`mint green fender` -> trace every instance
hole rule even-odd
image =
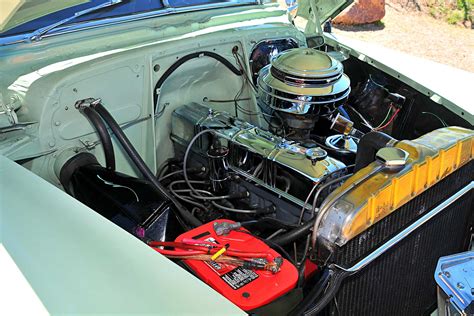
[[[142,314],[165,315],[242,315],[246,314],[202,282],[143,243],[43,179],[5,157],[0,155],[0,247],[5,249],[0,255],[11,257],[49,314],[107,314],[138,315]],[[31,301],[26,294],[19,301],[26,306],[18,306],[18,310],[2,311],[3,300],[12,300],[9,284],[0,285],[0,292],[7,295],[0,297],[0,315],[20,314]],[[32,314],[37,315],[41,312],[41,304],[36,304],[37,310]],[[0,258],[0,263],[6,261]],[[0,264],[0,269],[6,268]]]

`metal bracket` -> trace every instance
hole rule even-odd
[[[93,106],[98,104],[101,103],[102,100],[99,98],[93,99],[95,98],[88,98],[80,100],[79,100],[75,102],[74,107],[79,110],[84,109],[82,108]]]

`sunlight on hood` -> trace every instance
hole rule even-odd
[[[20,25],[36,19],[43,16],[83,3],[89,2],[91,0],[1,0],[0,21],[0,32],[6,31]]]

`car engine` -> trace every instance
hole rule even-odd
[[[158,116],[165,110],[158,107],[160,88],[169,75],[188,60],[205,56],[217,60],[242,79],[256,97],[256,112],[241,108],[238,94],[231,102],[235,105],[235,112],[214,109],[202,100],[179,105],[170,112],[170,134],[163,136],[172,142],[173,154],[153,175],[100,99],[77,100],[75,108],[88,118],[97,131],[104,149],[106,166],[102,166],[93,154],[87,152],[73,153],[60,167],[59,178],[64,190],[198,277],[246,312],[261,315],[337,314],[340,307],[344,314],[375,314],[381,312],[354,301],[391,294],[388,288],[371,287],[376,279],[389,278],[392,274],[383,269],[395,263],[408,268],[411,259],[438,258],[444,250],[428,255],[425,249],[414,255],[402,247],[392,256],[376,261],[388,248],[377,254],[376,250],[392,240],[430,212],[443,198],[464,190],[472,174],[473,131],[460,127],[443,127],[415,139],[399,140],[393,136],[395,118],[413,95],[402,89],[395,89],[372,76],[355,84],[344,71],[343,64],[332,53],[309,48],[293,48],[289,46],[275,54],[251,62],[252,78],[236,56],[239,70],[214,52],[196,52],[177,60],[156,84],[154,103]],[[136,178],[116,171],[112,142],[105,125],[111,129],[121,146],[144,179]],[[455,212],[460,226],[470,222],[469,198],[461,198],[448,212]],[[460,246],[468,233],[468,226],[462,226],[452,236],[452,249]],[[411,242],[416,244],[416,238],[426,238],[426,244],[433,244],[436,236],[419,229]],[[238,115],[242,113],[263,118],[263,124],[251,122]],[[429,300],[421,297],[416,312],[425,310]],[[405,282],[411,283],[408,273]]]
[[[352,168],[345,165],[354,163],[357,139],[349,134],[358,132],[352,129],[351,122],[336,114],[336,109],[347,100],[350,90],[349,79],[342,71],[341,63],[321,52],[310,49],[291,49],[277,56],[272,63],[261,69],[257,82],[259,106],[264,116],[268,118],[268,130],[255,126],[228,113],[217,111],[197,103],[184,105],[173,112],[171,137],[175,145],[176,151],[184,157],[184,173],[198,162],[209,168],[210,195],[227,196],[224,206],[212,200],[211,205],[201,208],[208,217],[208,209],[214,207],[229,211],[229,215],[246,216],[250,214],[271,215],[287,224],[296,224],[307,217],[305,200],[313,186],[326,184],[349,173]],[[318,143],[317,139],[311,137],[316,125],[319,121],[345,133],[340,135],[351,148],[330,147]],[[186,176],[184,181],[191,191],[191,198],[206,200],[189,181],[195,180]],[[330,186],[318,197],[322,200],[334,186]],[[303,68],[309,63],[312,67],[312,74]],[[297,69],[294,65],[300,65],[302,69]],[[202,218],[208,221],[214,218]]]

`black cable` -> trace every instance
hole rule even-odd
[[[113,131],[123,148],[139,170],[147,180],[151,182],[161,197],[169,201],[174,204],[179,214],[184,220],[187,223],[194,227],[202,225],[202,223],[187,210],[173,195],[169,193],[167,189],[163,187],[155,176],[148,167],[118,124],[105,107],[100,103],[90,105],[95,108],[97,112]]]
[[[292,264],[296,266],[295,262],[294,261],[288,253],[279,245],[270,240],[262,238],[249,232],[245,230],[235,230],[239,232],[248,234],[257,239],[265,243],[266,245],[275,250]]]
[[[343,281],[351,273],[341,270],[333,272],[330,278],[329,283],[326,289],[321,297],[317,298],[317,300],[312,300],[315,301],[315,305],[304,311],[303,316],[311,316],[316,315],[322,311],[334,298],[340,287]]]
[[[201,51],[186,55],[178,60],[166,70],[164,74],[160,77],[155,86],[154,91],[154,106],[156,110],[158,98],[159,93],[156,92],[161,88],[163,84],[172,73],[183,64],[188,61],[192,59],[201,57],[206,56],[214,59],[218,61],[228,68],[232,72],[237,76],[241,76],[242,72],[226,59],[220,55],[213,52],[205,51]]]
[[[291,312],[290,315],[293,316],[301,315],[307,310],[311,307],[325,289],[330,281],[333,271],[329,269],[324,269],[322,275],[318,281],[305,296],[304,300],[299,303]]]
[[[296,262],[297,263],[298,275],[299,275],[298,280],[298,287],[303,287],[304,282],[305,280],[304,276],[306,267],[305,262],[307,259],[310,247],[311,238],[308,234],[307,238],[303,252],[303,256],[301,260]]]
[[[91,123],[97,132],[104,151],[104,154],[106,166],[107,169],[114,171],[116,167],[115,163],[115,159],[114,150],[111,138],[106,126],[104,122],[94,108],[88,107],[82,107],[81,111],[88,119]]]
[[[314,226],[315,218],[313,218],[304,224],[282,235],[276,237],[271,241],[281,246],[284,246],[310,233],[311,228]]]
[[[264,223],[272,224],[277,227],[280,228],[290,229],[298,227],[297,225],[289,224],[276,218],[270,217],[263,217],[256,220],[249,221],[245,222],[241,222],[241,225],[245,227],[257,225],[259,225],[259,226]]]

